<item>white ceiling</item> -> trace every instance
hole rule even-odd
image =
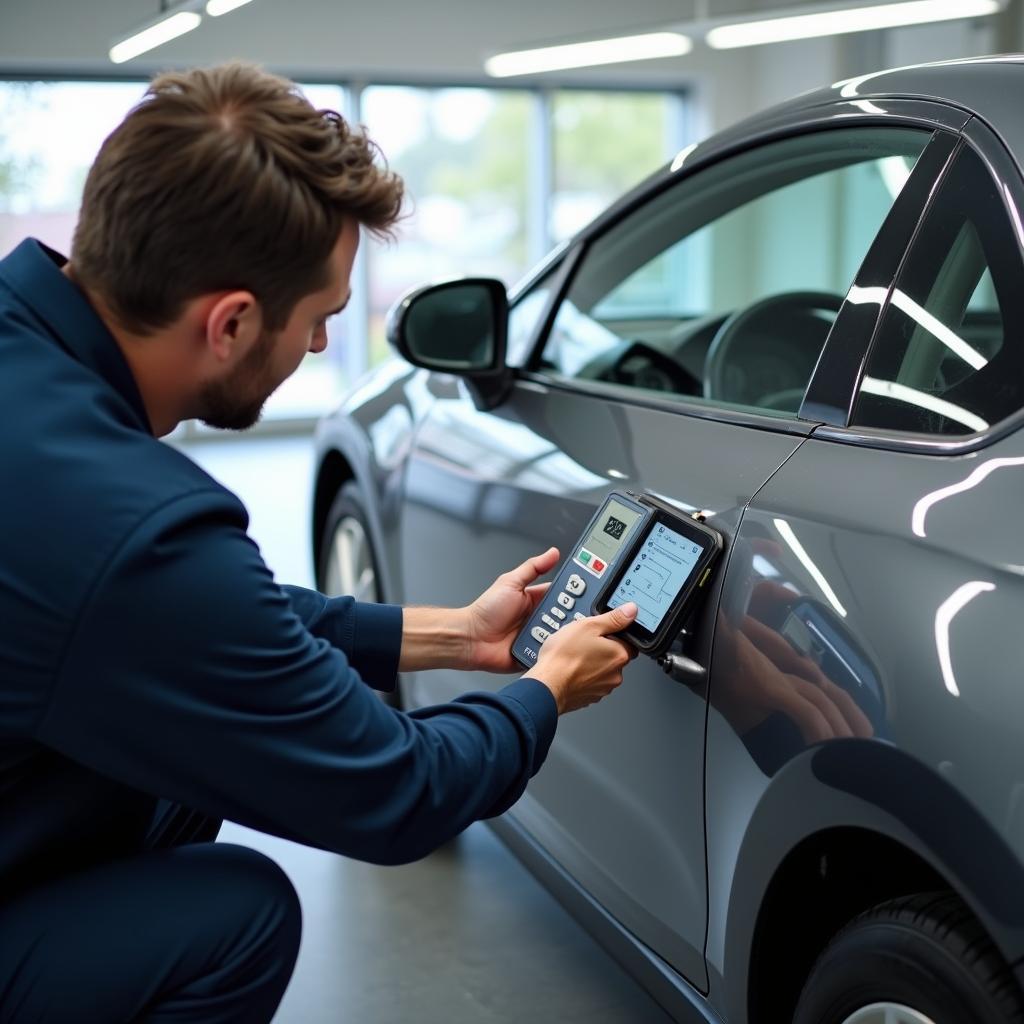
[[[722,18],[754,10],[799,6],[804,0],[775,3],[765,0],[485,0],[258,0],[218,20],[207,18],[197,30],[117,69],[107,61],[109,44],[158,12],[161,0],[0,0],[0,72],[133,73],[146,76],[161,68],[213,62],[236,57],[257,61],[277,70],[298,76],[365,77],[417,80],[482,80],[482,60],[491,53],[541,43],[651,28],[693,19],[703,13]],[[644,82],[673,80],[708,58],[697,52],[690,57],[664,59],[581,73],[589,79]]]

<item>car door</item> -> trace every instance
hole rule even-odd
[[[894,206],[930,138],[929,132],[893,125],[832,127],[824,113],[816,130],[781,137],[717,160],[653,189],[650,196],[578,243],[564,274],[544,279],[555,304],[536,349],[505,400],[492,410],[480,410],[457,379],[431,378],[436,401],[417,432],[407,471],[399,545],[406,601],[463,605],[502,571],[554,544],[566,555],[608,488],[652,491],[687,511],[701,510],[730,539],[748,501],[809,435],[815,424],[798,416],[807,386],[843,299],[881,225],[895,219]],[[705,689],[669,679],[650,659],[640,658],[627,669],[625,685],[610,699],[562,720],[546,764],[511,815],[620,923],[701,989],[707,986],[704,951],[707,910],[704,822]],[[414,705],[446,700],[469,688],[501,686],[495,678],[433,671],[409,680],[408,695]],[[698,664],[709,665],[716,590],[686,640],[686,652]]]

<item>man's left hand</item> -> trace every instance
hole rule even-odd
[[[522,666],[511,656],[511,645],[524,624],[545,596],[550,584],[535,584],[536,580],[548,572],[558,563],[559,549],[552,547],[542,554],[528,559],[515,569],[503,574],[466,609],[468,647],[466,668],[494,672],[523,671]]]

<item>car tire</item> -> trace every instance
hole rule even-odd
[[[1024,1014],[1017,980],[976,918],[959,898],[948,892],[929,892],[887,901],[860,915],[835,936],[815,964],[800,997],[792,1024],[1021,1024]]]
[[[352,596],[361,601],[376,603],[383,600],[378,560],[373,547],[365,505],[358,485],[352,480],[342,486],[334,497],[326,518],[321,538],[319,564],[317,568],[317,582],[321,591],[328,596]],[[401,689],[397,682],[395,690],[390,692],[377,691],[384,702],[394,707],[401,707]]]

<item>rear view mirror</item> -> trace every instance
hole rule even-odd
[[[499,280],[486,278],[464,278],[419,288],[405,295],[389,311],[386,328],[388,340],[406,360],[417,366],[440,372],[464,376],[479,406],[492,407],[504,396],[510,376],[505,361],[508,308],[505,287]]]

